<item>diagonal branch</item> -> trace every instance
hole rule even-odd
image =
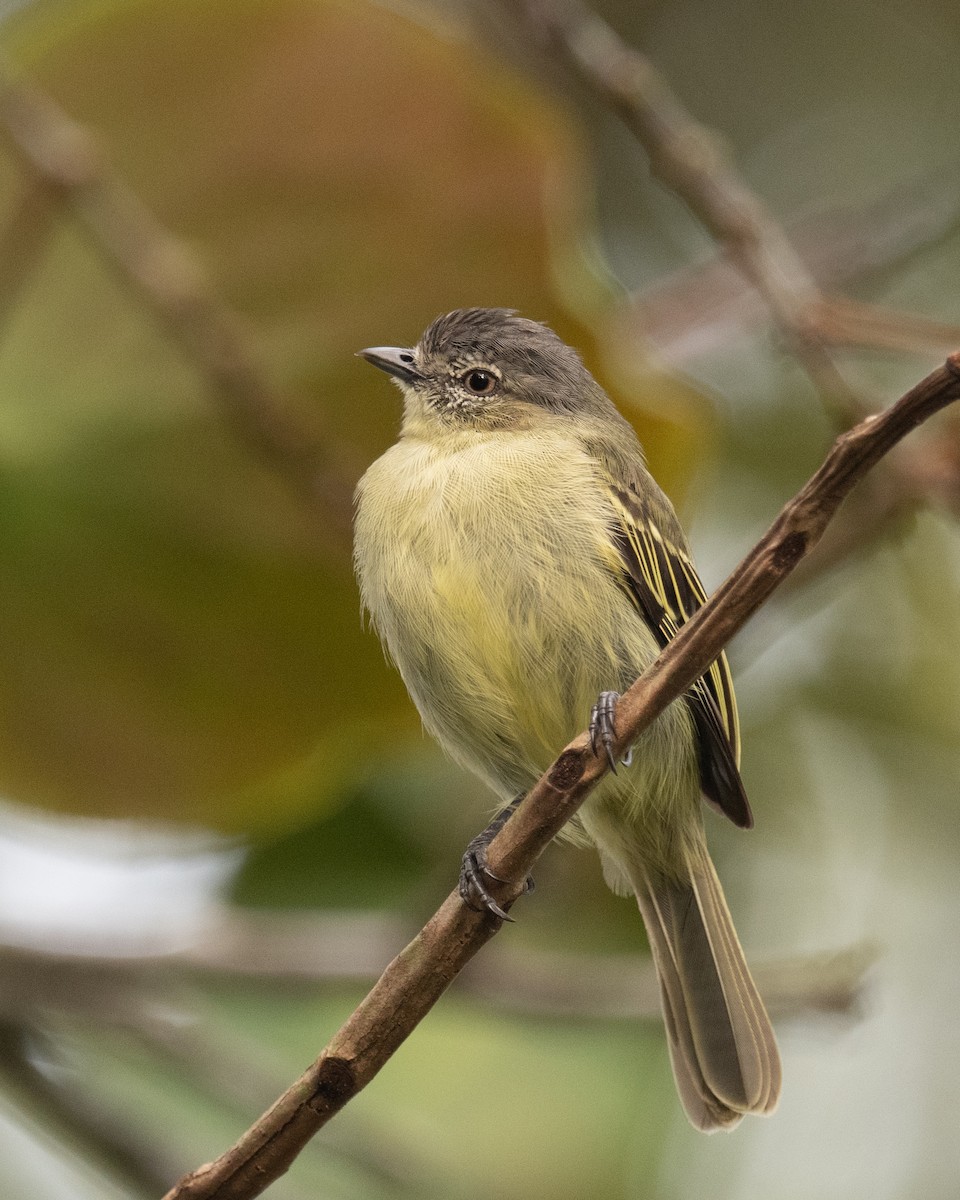
[[[63,1062],[47,1035],[35,1027],[30,1019],[13,1020],[0,1016],[0,1078],[6,1091],[24,1102],[35,1119],[42,1119],[45,1131],[64,1139],[72,1150],[79,1144],[102,1166],[121,1179],[133,1195],[152,1195],[169,1176],[177,1159],[162,1146],[151,1144],[146,1135],[120,1121],[110,1109],[85,1091],[82,1081]]]
[[[220,300],[201,262],[186,241],[167,230],[130,187],[110,167],[94,135],[41,90],[20,78],[6,57],[0,54],[0,128],[37,183],[72,212],[98,249],[126,283],[153,309],[190,361],[200,369],[220,403],[222,413],[248,447],[286,478],[324,518],[324,532],[343,543],[349,540],[352,487],[335,465],[332,452],[323,453],[317,438],[300,427],[283,398],[270,385],[250,346],[241,318]]]
[[[942,337],[937,349],[956,344],[949,327],[892,315],[884,330],[884,314],[850,302],[825,296],[786,232],[736,168],[718,135],[692,117],[648,58],[618,37],[612,28],[578,0],[500,0],[518,15],[529,38],[546,44],[564,68],[620,119],[647,153],[652,171],[678,196],[721,246],[728,260],[753,287],[796,358],[820,392],[825,407],[838,427],[848,427],[876,406],[850,386],[833,359],[832,347],[845,338],[869,337],[871,343],[915,347],[917,336]],[[876,494],[864,508],[868,521],[858,514],[849,531],[848,542],[877,537],[895,516],[923,500],[960,514],[960,478],[956,431],[947,427],[936,442],[906,447],[886,464],[884,479],[873,481]]]
[[[496,916],[469,910],[454,891],[411,943],[389,964],[381,978],[314,1063],[235,1144],[213,1162],[190,1173],[169,1192],[164,1200],[245,1200],[258,1195],[286,1171],[306,1142],[371,1080],[433,1006],[456,975],[501,926]],[[838,437],[820,469],[780,514],[766,534],[703,608],[699,610],[619,703],[617,756],[710,665],[726,644],[814,546],[850,489],[909,431],[960,397],[960,350],[891,406]],[[488,848],[490,868],[498,878],[524,880],[543,851],[605,773],[605,758],[592,756],[585,732],[564,749]],[[495,884],[500,904],[509,905],[522,893],[523,884]]]
[[[719,137],[691,116],[647,57],[620,39],[607,23],[576,0],[506,0],[508,7],[516,11],[532,36],[547,43],[568,70],[618,116],[647,152],[652,172],[679,196],[729,254],[732,261],[757,289],[785,340],[829,406],[841,416],[856,420],[870,407],[843,376],[819,333],[814,313],[823,298],[815,280],[778,222],[733,166]]]
[[[821,339],[832,346],[944,354],[960,343],[960,333],[953,324],[901,311],[893,312],[840,295],[836,289],[895,269],[957,230],[960,219],[960,171],[941,168],[935,177],[922,176],[890,189],[880,198],[828,204],[794,218],[784,232],[825,296],[811,314]],[[718,255],[682,268],[632,294],[624,317],[636,338],[649,341],[669,364],[686,370],[690,358],[710,353],[757,330],[770,314],[761,296],[721,247]]]

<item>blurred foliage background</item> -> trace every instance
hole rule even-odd
[[[184,1171],[220,1153],[319,1050],[385,963],[449,891],[464,843],[484,822],[490,799],[435,751],[359,612],[342,501],[367,463],[393,440],[400,414],[394,390],[352,355],[366,344],[409,344],[437,313],[466,304],[503,304],[548,321],[576,345],[637,427],[656,473],[683,512],[707,587],[714,587],[821,459],[836,426],[820,397],[683,201],[652,179],[644,156],[613,115],[565,77],[498,2],[379,5],[352,0],[42,0],[0,6],[4,54],[100,142],[98,177],[123,181],[204,269],[280,416],[302,439],[302,462],[264,453],[151,297],[106,256],[77,193],[39,185],[0,121],[0,853],[0,1194],[12,1199],[157,1196]],[[637,912],[605,891],[592,856],[557,847],[540,863],[537,892],[377,1079],[270,1191],[279,1198],[658,1198],[953,1197],[960,1183],[957,882],[960,751],[960,543],[950,506],[909,500],[880,529],[868,505],[847,507],[845,555],[816,563],[732,645],[756,830],[747,838],[707,817],[714,852],[744,943],[781,1015],[785,1094],[777,1116],[705,1140],[680,1115],[658,1022],[642,1016],[645,947]],[[788,10],[757,1],[605,0],[596,9],[654,61],[692,113],[722,135],[745,178],[784,224],[827,291],[946,322],[958,322],[960,25],[953,4],[803,1]],[[848,349],[838,359],[861,390],[885,404],[943,357],[920,336],[897,353]],[[950,417],[924,437],[938,472],[952,469]],[[852,1003],[830,991],[838,960],[853,982],[867,956],[875,961]]]

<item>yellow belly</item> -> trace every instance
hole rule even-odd
[[[364,601],[428,728],[449,753],[507,798],[529,787],[571,738],[585,728],[599,691],[625,689],[657,654],[657,642],[604,562],[610,516],[594,464],[576,442],[513,433],[473,435],[458,448],[442,453],[422,442],[404,438],[372,466],[358,489],[356,564]],[[619,824],[649,823],[651,806],[662,818],[677,807],[697,804],[696,763],[690,719],[682,704],[672,706],[645,736],[630,768],[604,784],[582,817],[587,830],[613,816]]]

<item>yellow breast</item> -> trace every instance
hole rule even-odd
[[[653,656],[656,643],[607,570],[609,510],[592,461],[575,440],[531,432],[473,433],[442,448],[405,437],[370,468],[357,490],[356,563],[363,599],[428,728],[454,756],[482,775],[505,796],[529,785],[567,740],[585,725],[599,690],[624,687]]]

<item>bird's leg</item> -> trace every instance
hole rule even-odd
[[[458,888],[460,896],[468,906],[478,912],[485,909],[505,921],[513,920],[489,892],[483,880],[484,875],[499,882],[509,882],[494,874],[487,866],[487,848],[493,839],[506,823],[525,796],[522,792],[509,804],[500,810],[484,830],[470,841],[463,855]],[[533,878],[528,876],[524,886],[524,892],[533,892],[535,885]]]
[[[605,691],[600,693],[597,703],[592,707],[589,725],[591,752],[597,757],[599,753],[598,745],[602,745],[612,774],[617,774],[613,746],[616,738],[615,719],[616,707],[621,695],[615,691]],[[631,765],[633,754],[632,745],[621,760],[622,765],[627,767]]]
[[[615,691],[602,691],[591,711],[589,730],[591,749],[594,756],[599,756],[598,745],[602,744],[611,772],[616,775],[616,763],[612,748],[615,740],[615,716],[616,706],[621,694]]]

